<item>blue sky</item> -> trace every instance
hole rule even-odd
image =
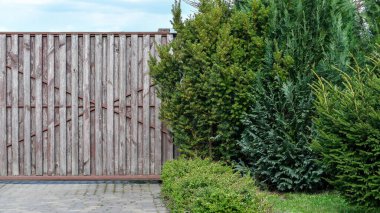
[[[157,31],[158,28],[171,28],[170,19],[171,21],[171,6],[175,0],[0,0],[0,31],[45,31],[49,32],[58,31]],[[182,2],[183,17],[186,17],[196,10]]]

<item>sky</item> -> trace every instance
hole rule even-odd
[[[106,31],[127,31],[131,32],[142,31],[156,31],[160,28],[171,28],[170,20],[172,19],[171,8],[174,0],[0,0],[0,31],[11,32],[9,31],[50,32],[68,32],[72,31],[81,32],[85,31],[89,32]],[[196,12],[194,8],[182,3],[183,17],[188,17],[190,13]]]

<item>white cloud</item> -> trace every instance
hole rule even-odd
[[[10,5],[11,4],[28,5],[37,5],[50,4],[54,3],[61,2],[60,0],[0,0],[0,4],[4,5],[6,4]]]
[[[0,18],[2,21],[0,31],[155,31],[159,28],[170,28],[171,12],[171,6],[175,0],[8,0],[0,0]],[[184,5],[184,17],[187,17],[191,10],[188,6]]]

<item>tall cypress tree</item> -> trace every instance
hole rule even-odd
[[[256,100],[245,120],[246,127],[240,143],[244,153],[249,157],[253,173],[262,184],[272,189],[282,191],[297,191],[316,190],[323,187],[323,167],[317,163],[318,155],[312,150],[313,128],[312,119],[315,115],[314,102],[314,96],[310,86],[315,80],[313,70],[319,75],[336,83],[340,82],[340,74],[331,71],[333,66],[349,72],[346,68],[350,61],[351,51],[361,51],[361,37],[363,32],[354,3],[350,0],[286,0],[282,1],[268,0],[270,8],[270,20],[269,35],[266,41],[266,49],[265,68],[258,75],[255,92]]]

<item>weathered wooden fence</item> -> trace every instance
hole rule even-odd
[[[148,62],[150,55],[157,56],[156,45],[166,44],[173,38],[173,34],[165,33],[0,33],[0,176],[84,176],[151,175],[159,175],[163,161],[173,158],[173,146],[168,132],[159,119],[160,100],[155,96],[155,90],[149,75]]]

